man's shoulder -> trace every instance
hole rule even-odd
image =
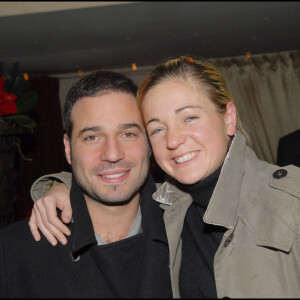
[[[9,251],[15,253],[20,253],[23,251],[29,254],[36,255],[45,251],[47,252],[56,247],[53,247],[44,236],[41,232],[41,240],[38,242],[36,242],[30,230],[29,224],[27,219],[23,219],[25,220],[18,221],[0,229],[0,239],[2,246],[2,250]],[[58,248],[64,248],[63,246]]]
[[[6,263],[14,264],[23,262],[31,257],[35,257],[38,252],[36,249],[41,247],[41,245],[34,245],[39,243],[35,241],[32,235],[28,224],[28,220],[22,220],[8,225],[0,230],[0,257],[2,254],[5,259]]]
[[[0,232],[2,240],[6,241],[7,240],[13,240],[17,237],[22,237],[22,239],[29,237],[29,232],[33,240],[34,240],[32,235],[31,234],[27,219],[23,219],[25,220],[18,221],[14,223],[10,224],[3,228],[1,228]]]
[[[295,142],[300,140],[300,129],[295,131],[294,131],[280,138],[279,143]]]

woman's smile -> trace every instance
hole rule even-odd
[[[190,152],[179,156],[174,157],[173,160],[177,163],[175,164],[182,165],[183,163],[190,162],[196,157],[197,157],[200,152],[201,151],[192,151],[194,152]],[[184,163],[183,167],[185,165]]]

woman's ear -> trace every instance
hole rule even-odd
[[[236,131],[237,115],[235,104],[231,101],[229,101],[226,106],[225,118],[226,126],[226,132],[228,136],[232,136],[234,135]]]

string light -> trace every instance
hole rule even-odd
[[[192,57],[188,57],[189,62],[193,64],[194,62],[193,58]]]
[[[135,63],[132,63],[132,68],[135,72],[137,69],[137,67]]]
[[[23,75],[25,80],[28,81],[29,79],[29,77],[27,73],[24,73]]]
[[[248,60],[251,59],[251,53],[250,52],[246,52],[246,57]]]

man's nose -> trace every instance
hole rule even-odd
[[[123,159],[124,157],[124,153],[121,142],[115,137],[109,137],[105,142],[105,144],[101,151],[100,156],[101,161],[117,162]]]

